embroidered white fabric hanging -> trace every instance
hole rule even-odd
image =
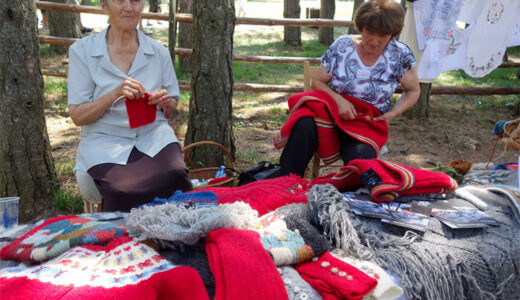
[[[434,80],[440,75],[443,59],[449,54],[448,50],[453,40],[454,32],[457,28],[456,26],[457,16],[463,4],[464,0],[442,0],[438,1],[420,0],[413,3],[417,36],[418,49],[423,42],[424,52],[418,67],[418,77],[422,79]]]
[[[480,13],[474,24],[469,26],[474,26],[468,38],[468,44],[466,58],[466,65],[464,70],[470,77],[482,77],[488,74],[500,65],[516,19],[520,10],[520,0],[489,0],[484,3],[484,7]]]
[[[513,26],[512,32],[508,43],[507,46],[508,47],[516,46],[520,46],[520,11],[514,25]]]
[[[426,48],[427,43],[433,40],[449,40],[451,33],[456,26],[457,17],[463,4],[463,0],[439,0],[435,1],[427,0],[416,0],[413,4],[417,37],[418,49],[422,51]]]

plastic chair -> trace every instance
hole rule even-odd
[[[84,213],[100,212],[101,210],[102,197],[94,182],[93,178],[86,172],[80,171],[76,171],[75,174],[77,183],[83,200],[84,206]]]

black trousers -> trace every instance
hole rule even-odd
[[[297,121],[292,130],[288,142],[284,148],[280,158],[281,170],[281,176],[287,175],[292,173],[303,177],[306,168],[318,148],[318,139],[316,123],[312,117],[305,117]],[[353,138],[339,129],[337,129],[340,148],[339,152],[345,166],[353,159],[372,159],[377,157],[374,149],[370,145]]]

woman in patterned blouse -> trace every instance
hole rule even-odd
[[[407,45],[395,39],[401,31],[404,23],[404,8],[393,0],[371,0],[361,5],[355,14],[354,23],[361,35],[345,35],[337,38],[321,58],[322,63],[317,73],[312,79],[312,89],[324,91],[332,97],[337,105],[340,119],[346,121],[355,119],[358,114],[353,104],[340,94],[352,96],[372,105],[382,114],[372,121],[384,121],[388,123],[415,104],[420,94],[420,88],[413,54]],[[312,116],[299,119],[292,129],[289,139],[280,159],[282,168],[281,175],[292,173],[302,176],[308,163],[316,151],[319,140],[317,135],[316,124]],[[360,158],[370,159],[377,157],[377,153],[373,147],[338,130],[338,137],[340,146],[339,153],[345,165],[353,159]],[[391,109],[391,97],[400,82],[403,90],[402,95],[395,105]]]

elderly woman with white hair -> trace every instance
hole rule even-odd
[[[167,115],[175,111],[180,95],[176,76],[168,49],[136,29],[144,6],[143,0],[103,0],[101,6],[110,19],[110,25],[105,30],[79,40],[69,48],[68,96],[69,114],[75,124],[82,127],[82,139],[79,144],[76,160],[75,170],[86,172],[92,177],[101,194],[103,211],[127,211],[136,206],[153,201],[154,197],[169,197],[177,190],[187,191],[192,189],[181,148],[174,132],[168,123]]]

